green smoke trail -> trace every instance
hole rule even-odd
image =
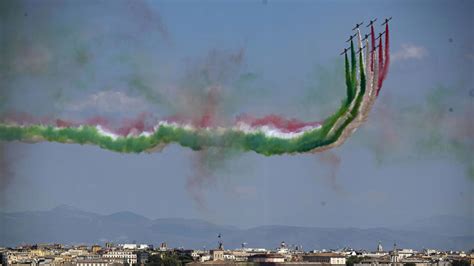
[[[349,105],[353,97],[352,93],[352,89],[351,74],[349,70],[349,62],[348,58],[347,53],[344,53],[345,61],[345,75],[347,91],[347,102],[346,100],[347,105]]]
[[[355,92],[357,84],[357,78],[356,73],[357,67],[355,50],[354,45],[352,39],[351,42],[351,46],[350,44],[351,54],[351,85],[352,91],[351,95],[354,96],[355,96]]]

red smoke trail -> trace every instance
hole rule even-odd
[[[188,177],[186,184],[187,189],[201,211],[208,211],[207,205],[204,192],[205,188],[217,182],[217,177],[214,172],[214,167],[222,162],[225,158],[223,149],[218,149],[206,148],[193,153],[193,171],[192,175]],[[199,117],[192,119],[191,122],[193,126],[201,128],[213,127],[216,123],[219,100],[219,87],[214,86],[209,89],[206,96],[205,101],[201,103],[204,107]],[[179,116],[176,116],[174,119],[188,121],[190,120]]]
[[[153,129],[153,125],[151,125],[146,121],[147,119],[150,115],[147,113],[142,113],[137,117],[133,119],[125,120],[122,127],[119,128],[114,132],[120,135],[125,136],[129,135],[130,133],[135,134],[139,134],[146,131],[152,131]]]
[[[204,98],[198,97],[198,100],[192,101],[187,102],[188,106],[186,107],[194,107],[194,110],[190,109],[189,114],[184,113],[180,113],[170,116],[166,117],[162,120],[172,123],[185,124],[191,125],[196,128],[206,128],[213,127],[218,125],[219,119],[218,113],[220,88],[218,86],[214,86],[209,88]],[[189,96],[190,100],[193,96]],[[191,113],[192,110],[195,113]]]
[[[199,127],[202,128],[211,127],[215,124],[215,120],[218,102],[219,94],[219,89],[216,87],[211,87],[207,95],[207,99],[204,108],[203,112],[198,120],[195,124]]]
[[[378,61],[379,67],[378,71],[379,73],[377,87],[377,94],[378,96],[378,91],[380,90],[382,82],[382,74],[384,62],[383,59],[383,51],[382,38],[380,38],[379,41],[379,51],[378,49],[379,54]]]
[[[329,167],[329,179],[330,185],[332,189],[337,192],[344,192],[342,191],[342,187],[337,181],[337,174],[339,170],[341,162],[341,158],[339,156],[332,152],[324,152],[319,156],[320,162],[324,163],[325,164]]]
[[[108,127],[109,123],[109,120],[107,118],[100,116],[96,116],[91,118],[90,118],[85,121],[85,124],[92,126],[96,126],[98,125],[106,127]]]
[[[386,30],[385,28],[386,33],[385,38],[385,61],[383,73],[383,80],[385,79],[388,72],[389,62],[390,62],[389,45],[389,27],[387,22],[386,26]]]
[[[188,178],[186,182],[186,187],[191,196],[196,203],[198,208],[202,211],[208,211],[204,193],[204,189],[211,184],[216,183],[216,178],[213,173],[208,164],[209,160],[210,152],[208,149],[203,149],[192,154],[192,165],[193,169],[192,173]]]
[[[377,97],[383,84],[384,79],[385,79],[388,72],[389,63],[390,63],[389,44],[389,27],[387,22],[385,30],[385,60],[384,64],[381,68],[381,73],[379,77],[379,83],[377,91]],[[379,55],[381,52],[381,48],[379,51]],[[380,42],[381,44],[381,39]]]
[[[12,112],[7,112],[3,114],[0,116],[0,120],[21,125],[39,124],[44,125],[52,124],[53,120],[51,118],[45,117],[35,117],[27,113],[11,111]]]
[[[79,125],[74,122],[68,120],[60,119],[56,119],[55,124],[58,127],[62,128],[69,127],[74,127]]]
[[[186,180],[186,189],[188,190],[189,194],[195,202],[199,210],[205,212],[209,212],[210,210],[207,203],[206,196],[206,191],[212,192],[212,187],[219,183],[217,181],[223,177],[220,170],[225,169],[227,161],[233,159],[229,155],[229,150],[225,148],[216,148],[207,148],[191,153],[192,170],[193,170]]]
[[[373,66],[374,68],[374,58],[373,53],[374,55],[374,50],[373,50],[375,46],[375,37],[374,28],[372,24],[371,27],[371,48],[369,49],[372,49],[370,57],[371,64],[370,65],[370,70],[373,71],[374,71]]]

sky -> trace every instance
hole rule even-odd
[[[229,121],[237,115],[249,113],[259,116],[274,114],[314,121],[322,120],[337,109],[345,93],[342,51],[355,23],[377,18],[377,31],[381,31],[380,22],[386,17],[393,17],[390,25],[392,62],[380,96],[366,123],[341,147],[319,154],[280,155],[268,157],[251,152],[213,149],[197,152],[173,144],[158,153],[121,154],[86,145],[49,143],[0,143],[1,190],[0,211],[46,210],[64,204],[90,211],[105,214],[121,211],[130,211],[152,218],[197,218],[244,228],[271,224],[325,227],[370,227],[403,224],[418,219],[444,214],[473,217],[474,171],[472,152],[474,145],[474,87],[472,73],[474,69],[474,33],[469,30],[474,24],[474,1],[225,1],[47,1],[1,1],[0,9],[0,115],[17,112],[43,117],[82,119],[98,115],[118,121],[127,121],[145,112],[157,117],[165,117],[179,112],[191,114],[200,110],[211,85],[220,87],[217,109],[221,120]]]

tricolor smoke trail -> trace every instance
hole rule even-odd
[[[132,153],[149,152],[158,150],[173,142],[197,151],[210,147],[233,148],[245,151],[253,151],[266,155],[298,153],[323,151],[341,145],[366,119],[377,97],[388,71],[389,59],[389,29],[386,23],[385,34],[385,46],[381,41],[376,51],[373,28],[371,28],[371,42],[365,41],[365,57],[359,29],[358,30],[357,50],[352,40],[350,44],[350,57],[344,53],[345,73],[347,95],[340,108],[332,115],[321,122],[304,122],[294,119],[287,119],[274,115],[258,118],[247,115],[238,116],[231,127],[217,126],[213,121],[212,110],[206,110],[199,119],[192,119],[176,116],[156,121],[153,126],[145,123],[143,118],[132,121],[119,128],[112,128],[105,120],[96,118],[81,122],[58,120],[11,117],[3,118],[0,123],[0,140],[9,141],[36,142],[46,141],[64,143],[92,144],[111,151]],[[210,98],[214,102],[215,98]]]

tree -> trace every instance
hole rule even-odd
[[[469,266],[470,264],[468,260],[453,260],[452,262],[452,266]]]
[[[162,266],[180,266],[184,265],[182,263],[175,254],[170,254],[172,255],[167,255],[162,258]]]
[[[168,252],[170,253],[163,253],[154,255],[150,255],[146,264],[146,265],[153,266],[183,266],[187,263],[193,261],[192,257],[189,255],[181,253],[179,254],[172,252]]]
[[[183,264],[181,265],[186,265],[187,263],[192,262],[194,261],[192,256],[190,254],[184,253],[180,253],[178,256],[178,260]]]
[[[161,256],[160,254],[153,254],[155,255],[150,255],[148,258],[148,260],[146,264],[147,265],[151,265],[155,266],[158,265],[162,265],[162,261]]]
[[[346,259],[346,265],[348,266],[352,266],[357,263],[360,263],[363,259],[363,257],[354,256],[350,256],[350,257]]]

